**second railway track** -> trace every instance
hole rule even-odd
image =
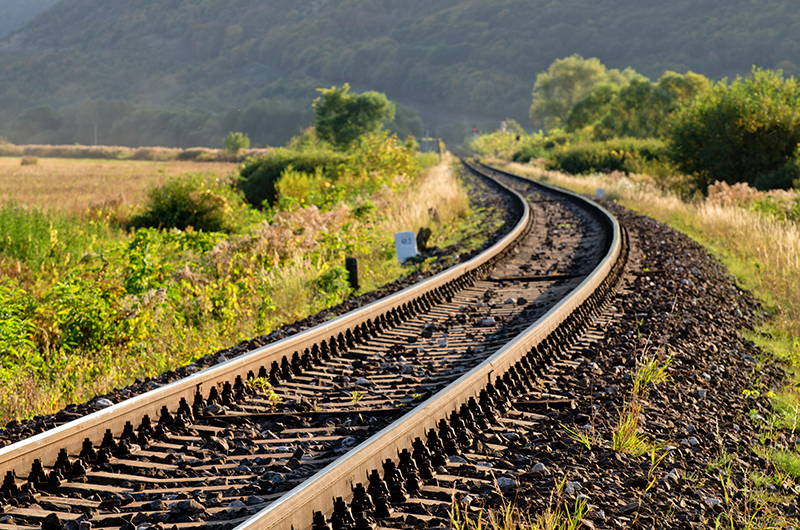
[[[0,469],[5,473],[0,530],[119,528],[125,529],[213,527],[251,529],[327,528],[329,518],[335,530],[375,528],[376,522],[393,527],[393,511],[413,513],[420,524],[438,520],[434,509],[423,508],[445,495],[443,486],[455,487],[455,479],[435,470],[475,444],[509,445],[498,422],[509,398],[531,391],[530,377],[546,380],[546,367],[555,362],[557,349],[573,340],[601,310],[619,275],[625,258],[624,235],[609,212],[574,195],[471,163],[469,169],[502,181],[517,202],[519,222],[501,241],[476,258],[358,311],[119,404],[0,450]],[[543,401],[564,401],[547,394],[544,383],[538,395]],[[260,384],[269,378],[271,389]]]

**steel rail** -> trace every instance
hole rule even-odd
[[[607,289],[614,270],[619,271],[618,261],[623,253],[623,236],[619,223],[613,215],[599,205],[571,192],[533,181],[486,166],[466,163],[469,168],[486,176],[491,171],[535,185],[575,202],[592,211],[607,223],[611,236],[607,253],[593,271],[566,297],[501,349],[408,414],[399,419],[352,450],[251,518],[237,526],[235,530],[304,530],[311,527],[314,512],[330,513],[335,497],[351,498],[353,485],[367,482],[369,470],[380,469],[385,459],[396,459],[400,448],[410,448],[415,437],[424,438],[426,432],[471,398],[476,398],[489,382],[501,377],[519,361],[544,341],[599,290],[605,284]]]
[[[174,411],[182,397],[191,403],[197,390],[214,385],[219,381],[233,381],[237,376],[246,377],[248,372],[281,360],[345,332],[396,310],[409,307],[413,302],[442,291],[462,279],[468,281],[474,278],[493,261],[508,252],[525,233],[532,222],[532,213],[526,201],[518,194],[487,177],[489,182],[508,192],[520,211],[520,219],[510,231],[492,246],[475,257],[403,290],[325,323],[247,353],[179,380],[0,449],[0,474],[13,470],[17,476],[27,476],[36,458],[48,467],[56,461],[59,452],[63,447],[70,454],[79,453],[85,437],[98,444],[108,428],[118,437],[127,422],[137,426],[146,414],[155,420],[164,406]]]

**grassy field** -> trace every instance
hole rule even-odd
[[[229,162],[108,160],[91,159],[38,158],[35,164],[22,165],[20,157],[0,157],[0,202],[16,201],[20,205],[71,214],[82,215],[89,209],[114,207],[118,208],[133,207],[140,204],[148,187],[162,184],[171,177],[188,174],[206,174],[228,179],[237,173],[237,164]]]
[[[489,212],[472,211],[466,192],[448,160],[436,166],[430,157],[407,151],[394,138],[376,138],[374,167],[365,167],[348,182],[349,192],[342,199],[327,205],[256,210],[246,204],[226,184],[239,173],[234,163],[39,159],[36,164],[22,165],[20,159],[0,157],[0,422],[54,411],[142,378],[155,375],[259,335],[429,266],[426,262],[400,265],[394,257],[393,232],[429,226],[433,231],[431,244],[440,248],[465,239],[475,248],[503,221]],[[131,228],[133,220],[153,205],[153,189],[184,194],[178,198],[212,206],[222,212],[235,211],[239,225],[234,232],[207,232],[187,226],[183,229]],[[345,255],[358,258],[361,289],[353,293],[344,266]],[[391,179],[393,186],[373,186],[378,178]],[[182,192],[180,183],[191,183],[194,188]]]

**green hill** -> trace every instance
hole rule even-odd
[[[431,129],[457,136],[467,127],[510,117],[526,124],[534,77],[554,60],[574,53],[598,58],[610,68],[631,67],[653,79],[668,69],[683,72],[690,69],[712,78],[747,74],[753,64],[795,74],[800,55],[800,3],[774,0],[675,0],[661,3],[614,0],[254,0],[126,0],[62,0],[0,43],[0,127],[11,139],[89,141],[86,123],[99,120],[82,102],[86,99],[123,99],[136,105],[118,103],[99,123],[102,138],[129,144],[164,143],[170,145],[218,144],[227,129],[249,130],[256,143],[277,143],[310,121],[308,106],[318,87],[349,82],[355,90],[375,89],[417,110]],[[18,137],[20,110],[48,103],[61,118],[50,116],[48,129],[27,127],[25,139]],[[421,127],[407,108],[405,129]]]

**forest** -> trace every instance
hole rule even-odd
[[[281,144],[310,124],[309,104],[317,95],[316,89],[349,82],[356,90],[379,90],[398,103],[397,134],[430,132],[459,143],[467,130],[511,118],[529,128],[528,113],[535,77],[556,59],[576,54],[597,58],[611,69],[631,68],[653,81],[668,70],[683,74],[690,70],[713,80],[747,74],[753,65],[796,73],[800,44],[800,5],[772,0],[756,3],[743,0],[682,0],[662,4],[574,0],[405,1],[389,0],[280,0],[271,2],[188,0],[116,2],[97,0],[62,0],[0,41],[0,133],[14,143],[93,143],[96,122],[100,144],[218,147],[227,131],[240,130],[249,134],[255,146]]]

